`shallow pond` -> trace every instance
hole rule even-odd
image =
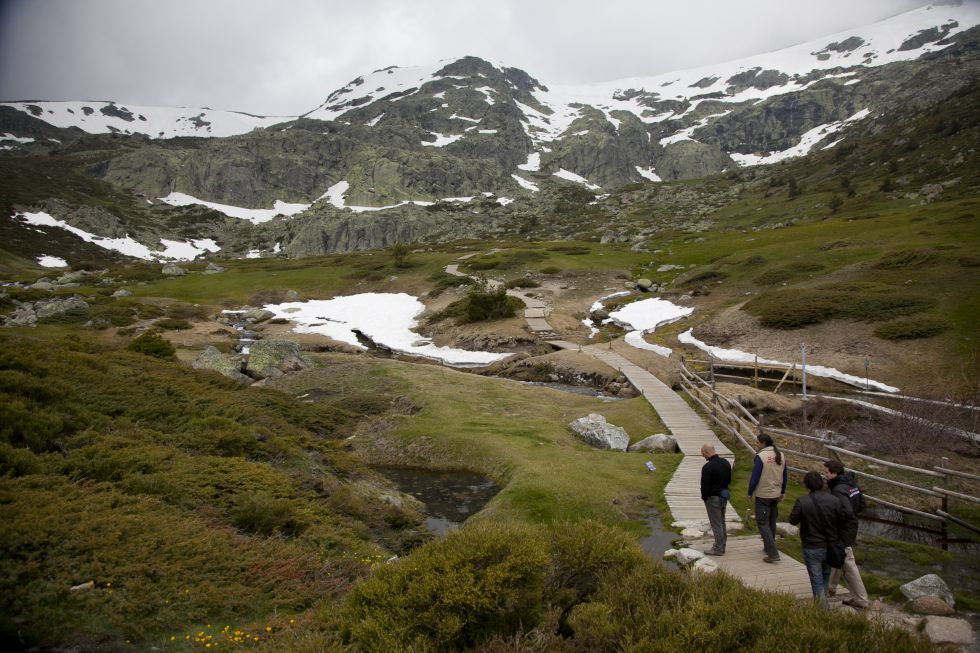
[[[427,527],[438,535],[445,535],[448,531],[459,527],[472,515],[480,511],[501,489],[494,481],[481,475],[469,472],[455,471],[440,471],[417,468],[375,467],[376,471],[392,481],[401,491],[414,497],[424,504],[425,523]]]
[[[619,401],[620,397],[615,397],[603,394],[601,391],[589,386],[579,386],[554,382],[543,382],[521,381],[521,385],[526,385],[540,387],[544,387],[555,390],[586,396],[591,396],[604,401]]]

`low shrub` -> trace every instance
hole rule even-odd
[[[933,263],[940,257],[936,251],[924,249],[916,249],[914,250],[904,250],[888,253],[882,256],[874,266],[880,269],[904,269],[921,267]]]
[[[167,317],[172,318],[178,318],[190,320],[202,320],[208,318],[208,311],[204,306],[182,303],[167,305],[166,310]]]
[[[907,340],[931,337],[939,334],[949,329],[950,325],[946,320],[928,317],[889,321],[876,327],[873,335],[886,340]]]
[[[374,576],[354,588],[345,607],[342,619],[342,634],[345,640],[369,651],[433,650],[458,650],[473,646],[495,635],[508,634],[539,622],[542,614],[548,556],[542,531],[531,527],[485,522],[451,533],[442,541],[426,545],[402,562],[381,568]]]
[[[547,266],[540,269],[540,273],[548,275],[556,275],[562,273],[562,268],[555,266]]]
[[[807,288],[781,289],[763,293],[746,303],[744,310],[758,317],[762,326],[778,329],[794,329],[836,318],[870,322],[886,320],[927,310],[935,305],[935,299],[903,292],[887,286],[852,284],[811,289]]]
[[[726,574],[692,575],[672,571],[643,553],[628,534],[592,521],[553,524],[549,529],[505,523],[475,523],[421,548],[399,562],[379,568],[372,577],[355,586],[337,620],[343,643],[361,651],[508,650],[594,651],[640,650],[657,652],[750,650],[777,653],[793,641],[813,650],[870,650],[883,652],[927,652],[931,645],[899,629],[886,628],[860,616],[826,612],[796,601],[772,601],[772,595],[748,588]],[[745,612],[747,602],[758,609]]]
[[[134,339],[126,349],[149,356],[162,359],[174,359],[176,351],[172,344],[163,338],[157,333],[147,332]]]
[[[168,317],[169,318],[160,319],[154,322],[153,326],[163,330],[186,330],[192,328],[192,324],[185,319]]]
[[[591,250],[589,247],[576,245],[557,245],[555,246],[548,247],[548,251],[569,255],[583,255],[590,254]]]
[[[533,279],[526,277],[512,279],[507,281],[504,286],[506,289],[523,288],[535,288],[540,287],[540,283]]]
[[[691,285],[699,283],[705,283],[719,281],[728,277],[729,275],[722,271],[714,269],[708,269],[706,270],[696,270],[688,275],[681,275],[676,281],[677,284],[684,285]]]
[[[434,284],[428,295],[431,297],[437,297],[447,289],[464,285],[471,285],[476,282],[470,277],[452,275],[440,270],[430,276],[426,279]]]
[[[515,297],[511,297],[506,294],[506,289],[502,286],[495,290],[490,290],[485,282],[481,282],[470,289],[466,297],[450,304],[442,311],[431,318],[432,322],[452,317],[456,318],[460,323],[468,323],[513,317],[523,305],[522,301]]]
[[[287,499],[274,497],[266,493],[257,492],[246,494],[240,497],[236,505],[231,511],[231,516],[235,526],[246,532],[269,536],[276,534],[295,535],[302,531],[304,527],[303,523],[298,519],[293,502]]]

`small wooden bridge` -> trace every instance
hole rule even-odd
[[[701,444],[711,443],[719,455],[734,463],[734,454],[714,433],[683,399],[651,373],[615,352],[597,345],[583,346],[565,341],[555,340],[548,343],[556,347],[585,352],[621,372],[652,405],[677,442],[684,457],[665,489],[665,497],[674,520],[685,522],[707,521],[707,513],[700,495],[700,473],[704,462],[700,455]],[[789,593],[801,598],[812,596],[805,565],[783,554],[779,563],[764,563],[761,540],[756,536],[728,537],[725,556],[713,557],[719,568],[740,579],[748,586],[759,589]],[[729,512],[729,531],[742,527],[737,516]]]

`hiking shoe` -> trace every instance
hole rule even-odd
[[[826,592],[829,597],[835,597],[837,592],[836,589],[830,589],[828,588]]]
[[[768,555],[763,558],[763,562],[770,563],[777,563],[781,560],[779,556],[768,556]]]
[[[712,549],[708,550],[704,552],[706,555],[713,556],[722,556],[724,555],[724,551],[718,551],[712,548]]]
[[[852,598],[842,600],[842,604],[859,610],[863,610],[867,609],[868,605],[857,600]]]

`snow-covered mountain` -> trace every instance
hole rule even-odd
[[[208,108],[183,108],[133,105],[110,101],[83,101],[41,102],[23,101],[2,103],[0,105],[17,109],[56,127],[65,128],[75,127],[91,134],[108,133],[131,134],[142,134],[154,138],[171,138],[183,136],[225,137],[243,133],[293,119],[293,117],[263,117],[241,112],[216,110]]]
[[[710,100],[734,105],[798,92],[825,80],[838,79],[847,85],[858,84],[864,71],[891,63],[913,60],[949,46],[951,37],[980,23],[980,2],[938,3],[907,12],[868,26],[847,30],[785,49],[728,62],[645,77],[621,79],[597,84],[547,87],[528,77],[537,106],[518,104],[525,118],[528,135],[539,145],[560,139],[589,106],[599,110],[616,129],[620,123],[615,112],[627,112],[645,123],[675,123],[694,113],[699,105]],[[392,66],[360,77],[331,93],[321,107],[295,116],[270,117],[206,108],[181,108],[142,106],[110,101],[83,101],[61,102],[29,101],[0,103],[31,115],[59,128],[76,127],[88,133],[144,134],[152,138],[171,138],[180,136],[227,137],[302,117],[330,121],[342,120],[348,113],[364,109],[380,101],[394,102],[425,92],[424,87],[439,80],[468,79],[444,71],[453,61],[445,60],[433,64],[407,67]],[[488,106],[497,101],[493,87],[476,88],[485,94]],[[679,139],[689,138],[682,127],[673,136]],[[380,112],[369,126],[376,126],[384,119]],[[500,71],[515,70],[502,64],[495,64]]]
[[[842,141],[915,111],[938,105],[980,74],[980,2],[932,5],[792,47],[717,65],[591,85],[549,86],[520,69],[471,57],[412,67],[391,67],[365,74],[333,92],[315,109],[293,117],[263,117],[224,111],[137,106],[114,102],[0,102],[0,157],[90,152],[87,173],[133,199],[137,218],[106,212],[101,201],[83,210],[48,190],[13,207],[17,217],[48,211],[50,224],[81,229],[98,248],[132,235],[157,258],[175,250],[167,242],[213,242],[222,249],[233,240],[239,252],[281,252],[299,256],[438,238],[463,238],[513,227],[520,215],[554,215],[570,199],[583,204],[627,184],[691,178],[803,156],[812,151],[837,147]],[[82,134],[142,134],[152,139],[90,138]],[[192,142],[166,140],[181,136],[204,137]]]

